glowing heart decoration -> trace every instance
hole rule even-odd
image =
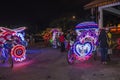
[[[92,52],[92,46],[93,46],[91,42],[80,43],[78,40],[76,43],[75,41],[75,44],[73,46],[73,51],[76,55],[80,57],[84,57],[89,56]]]

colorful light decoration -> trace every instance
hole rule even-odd
[[[12,57],[13,57],[15,61],[22,61],[26,59],[26,55],[25,52],[26,54],[26,49],[23,43],[22,45],[22,42],[25,42],[24,36],[19,32],[21,32],[26,29],[26,27],[22,27],[15,29],[11,29],[3,27],[0,27],[0,29],[2,32],[0,34],[0,44],[3,45],[5,44],[7,40],[12,40],[12,38],[13,36],[15,40],[18,40],[16,41],[17,45],[13,46],[11,50]]]
[[[120,27],[112,27],[114,28],[110,28],[110,32],[115,33],[120,33]]]
[[[73,52],[78,56],[77,59],[80,60],[84,60],[90,57],[90,52],[91,54],[93,44],[90,42],[79,43],[81,42],[79,41],[75,42],[75,43],[72,48],[73,48]]]
[[[52,36],[51,33],[52,32],[47,31],[49,32],[44,32],[43,35],[43,39],[46,40],[50,40]]]
[[[72,48],[72,52],[76,55],[76,59],[79,60],[88,60],[92,54],[92,52],[96,47],[95,46],[97,45],[98,39],[98,25],[94,22],[85,22],[78,24],[75,29],[77,34],[77,41],[73,44]]]
[[[4,36],[1,35],[0,38],[0,45],[4,44],[6,40],[5,40]]]
[[[119,23],[117,27],[113,27],[109,28],[111,33],[114,35],[114,34],[118,34],[116,35],[120,34],[120,25]],[[115,44],[113,43],[115,45],[117,46],[114,48],[120,50],[120,37],[117,37],[116,40]]]
[[[120,38],[118,38],[117,41],[118,46],[117,49],[120,49]]]
[[[120,38],[117,39],[117,44],[120,45]]]
[[[25,58],[26,49],[25,48],[23,45],[18,45],[20,44],[16,45],[12,48],[11,53],[13,58],[14,57],[15,60],[18,61],[23,61]]]
[[[57,44],[56,37],[57,35],[58,37],[61,32],[62,31],[58,28],[53,28],[52,30],[51,28],[52,36],[52,42],[51,42],[53,46],[53,48],[57,48]]]
[[[52,35],[56,35],[57,31],[58,33],[61,32],[61,29],[57,28],[47,28],[46,30],[42,32],[43,39],[46,41],[47,40],[48,42],[49,40],[51,44],[54,42],[55,36]]]

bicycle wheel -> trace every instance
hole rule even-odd
[[[67,60],[68,64],[74,64],[75,62],[75,57],[73,53],[70,52],[72,51],[69,51],[67,56]]]

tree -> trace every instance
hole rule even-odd
[[[76,17],[75,19],[75,15],[73,19],[73,17],[63,17],[55,20],[51,22],[49,26],[52,27],[56,28],[54,27],[58,28],[62,28],[63,31],[70,30],[68,29],[73,29],[75,26],[77,22]]]

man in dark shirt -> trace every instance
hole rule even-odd
[[[107,43],[108,39],[107,34],[105,30],[103,29],[102,28],[98,39],[100,48],[101,56],[101,61],[103,64],[107,64],[107,57],[108,45],[108,41]]]

